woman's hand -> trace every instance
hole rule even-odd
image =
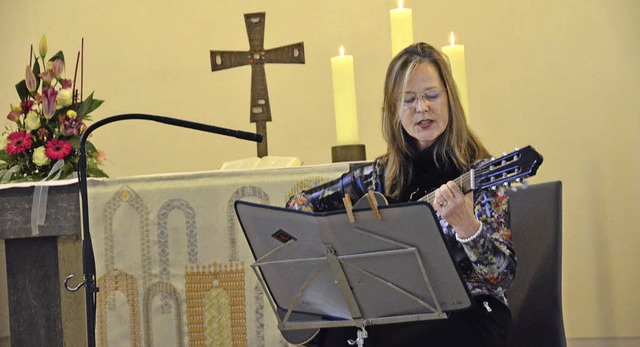
[[[435,198],[433,204],[434,209],[453,227],[460,238],[467,238],[471,236],[477,231],[480,226],[480,222],[475,218],[474,211],[473,194],[471,193],[465,196],[458,186],[452,180],[435,190]]]

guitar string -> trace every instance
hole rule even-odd
[[[495,160],[485,164],[480,167],[473,170],[474,172],[475,186],[477,186],[480,181],[479,178],[485,176],[489,172],[493,171],[496,168],[502,166],[499,161]],[[469,191],[465,191],[467,188],[470,192],[471,186],[471,171],[468,171],[453,180],[462,190],[465,194]],[[435,198],[435,190],[430,192],[423,197],[416,201],[426,201],[432,204]],[[507,173],[505,177],[506,178],[513,176],[513,175]]]
[[[458,177],[453,180],[461,189],[466,189],[470,188],[471,184],[471,176],[470,171],[469,171]],[[424,201],[428,202],[432,204],[435,198],[435,190],[430,192],[427,195],[422,198],[421,198],[416,201]]]

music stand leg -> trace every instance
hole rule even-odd
[[[357,333],[357,339],[355,340],[350,340],[352,339],[347,340],[348,344],[353,346],[357,344],[358,347],[363,347],[364,345],[364,341],[368,336],[367,332],[363,324],[363,327],[358,330]]]

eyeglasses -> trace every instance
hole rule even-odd
[[[412,93],[408,93],[403,96],[403,106],[408,108],[409,107],[415,107],[418,100],[422,100],[422,102],[426,101],[430,102],[438,102],[444,92],[441,90],[430,90],[420,95],[416,95]]]

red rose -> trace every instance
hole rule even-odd
[[[49,158],[53,160],[58,160],[63,159],[68,156],[71,152],[73,148],[69,142],[55,138],[53,138],[45,144],[46,149],[45,150],[45,155]]]
[[[7,138],[6,152],[10,155],[18,155],[23,153],[30,149],[31,149],[33,143],[32,136],[25,131],[17,131],[10,134]]]

